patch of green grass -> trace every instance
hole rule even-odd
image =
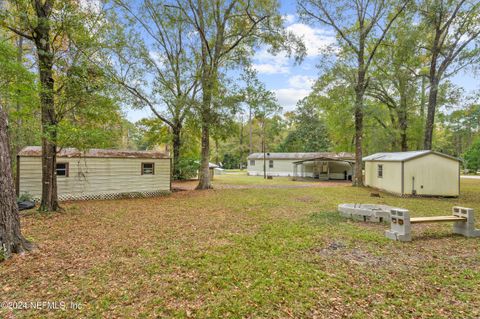
[[[291,177],[274,177],[271,179],[266,179],[262,176],[249,176],[245,173],[243,174],[235,174],[215,175],[213,183],[214,185],[217,184],[224,185],[222,184],[235,185],[288,185],[295,186],[306,182],[293,181]],[[307,182],[305,183],[314,183],[312,182]]]

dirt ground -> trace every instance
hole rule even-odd
[[[213,188],[216,189],[279,189],[298,188],[333,187],[350,185],[352,183],[349,181],[297,181],[293,183],[285,184],[274,184],[270,185],[260,184],[254,184],[242,185],[231,183],[217,183],[214,179],[213,184]],[[181,181],[172,181],[172,187],[173,191],[179,191],[194,190],[198,184],[198,180],[185,180]]]

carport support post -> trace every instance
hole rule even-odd
[[[263,171],[264,179],[268,178],[267,177],[266,168],[266,157],[265,144],[263,140],[262,142],[263,158]]]

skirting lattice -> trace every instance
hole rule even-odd
[[[104,193],[96,193],[74,194],[64,194],[58,195],[59,201],[76,200],[104,200],[119,199],[138,198],[142,198],[159,196],[166,195],[170,194],[172,192],[165,190],[160,190],[158,191],[148,191],[136,192]]]

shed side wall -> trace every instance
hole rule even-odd
[[[459,162],[455,160],[433,154],[424,156],[405,162],[405,194],[412,194],[412,189],[415,189],[418,195],[447,196],[459,196]],[[413,177],[415,178],[415,182],[413,182]]]
[[[365,161],[365,185],[383,190],[394,193],[401,194],[402,192],[402,171],[401,162],[392,162],[370,161]],[[377,169],[378,165],[383,165],[383,177],[379,178],[377,175]]]

